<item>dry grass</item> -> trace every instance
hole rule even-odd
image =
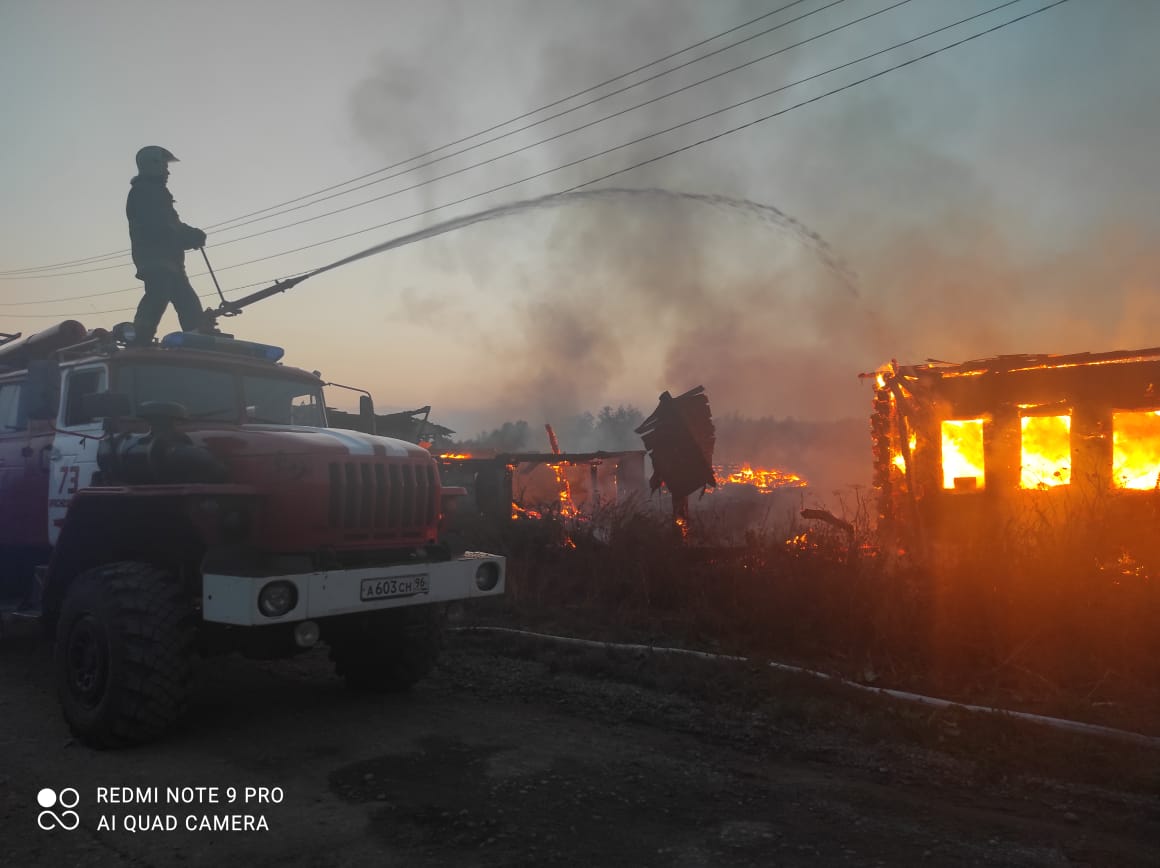
[[[1003,716],[973,714],[957,708],[940,709],[886,700],[830,682],[753,665],[731,665],[681,656],[647,655],[614,648],[576,647],[513,634],[460,633],[459,645],[514,660],[538,662],[549,677],[573,673],[600,683],[621,683],[694,700],[699,713],[691,720],[683,703],[653,702],[633,715],[635,722],[669,714],[681,729],[700,729],[701,737],[745,743],[747,750],[774,749],[779,755],[811,760],[835,761],[832,751],[848,737],[873,751],[886,750],[873,767],[906,765],[907,746],[946,753],[970,763],[956,773],[943,763],[926,763],[918,753],[923,778],[966,773],[980,786],[991,787],[1015,774],[1083,782],[1121,792],[1160,793],[1160,774],[1155,749],[1058,731]],[[572,695],[570,682],[565,681],[555,701],[589,704],[592,694]],[[855,749],[846,761],[865,762],[865,756]]]
[[[471,534],[509,555],[508,590],[501,618],[526,626],[557,629],[604,638],[642,638],[806,664],[874,684],[1160,733],[1160,583],[1138,537],[1133,555],[1105,523],[1088,519],[1077,525],[1011,523],[979,540],[937,550],[923,564],[877,552],[860,503],[853,506],[857,537],[823,525],[778,532],[751,531],[742,545],[713,545],[711,540],[683,541],[664,520],[631,509],[600,517],[601,533],[574,532],[575,548],[563,547],[564,528],[557,522],[519,522]]]

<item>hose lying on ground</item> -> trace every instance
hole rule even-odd
[[[1160,749],[1160,738],[1111,727],[995,707],[966,704],[904,691],[874,687],[815,670],[771,661],[766,664],[776,670],[818,678],[859,690],[900,700],[940,708],[955,708],[1027,721],[1074,733],[1099,736],[1141,746]],[[749,658],[673,647],[589,640],[498,626],[466,626],[452,629],[461,632],[492,632],[524,636],[559,643],[593,648],[616,649],[688,656],[700,659],[748,663],[757,662]]]

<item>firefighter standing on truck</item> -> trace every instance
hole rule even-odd
[[[151,344],[162,316],[170,303],[174,305],[183,331],[195,331],[201,327],[203,315],[200,302],[186,275],[184,261],[185,251],[204,247],[206,232],[182,223],[174,207],[174,200],[166,185],[169,175],[169,163],[179,159],[161,146],[149,145],[136,153],[137,176],[132,179],[126,207],[136,277],[144,282],[144,296],[139,303],[134,320],[137,345]]]

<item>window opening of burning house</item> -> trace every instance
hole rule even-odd
[[[1021,419],[1021,468],[1020,487],[1024,489],[1043,489],[1070,484],[1072,464],[1071,457],[1071,415],[1024,415]]]
[[[1113,437],[1113,486],[1120,489],[1143,490],[1154,490],[1160,487],[1160,410],[1114,412],[1112,421]]]
[[[943,420],[941,425],[943,484],[944,489],[959,491],[969,491],[982,490],[985,486],[984,453],[984,418]]]
[[[217,421],[281,424],[324,425],[321,390],[316,384],[288,378],[253,376],[236,377],[230,372],[204,368],[194,368],[176,365],[136,365],[120,371],[117,388],[131,397],[135,408],[148,401],[174,402],[184,406],[190,418]]]

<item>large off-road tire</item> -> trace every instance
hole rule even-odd
[[[349,687],[356,690],[383,693],[405,692],[428,674],[436,663],[442,642],[444,612],[441,606],[427,605],[378,611],[337,622],[331,627],[327,639],[336,673],[345,679]]]
[[[144,563],[118,562],[85,571],[72,582],[64,601],[56,627],[55,660],[57,688],[65,718],[76,739],[95,748],[120,747],[152,740],[162,734],[184,713],[192,680],[193,651],[197,625],[196,614],[188,593],[168,570]]]

